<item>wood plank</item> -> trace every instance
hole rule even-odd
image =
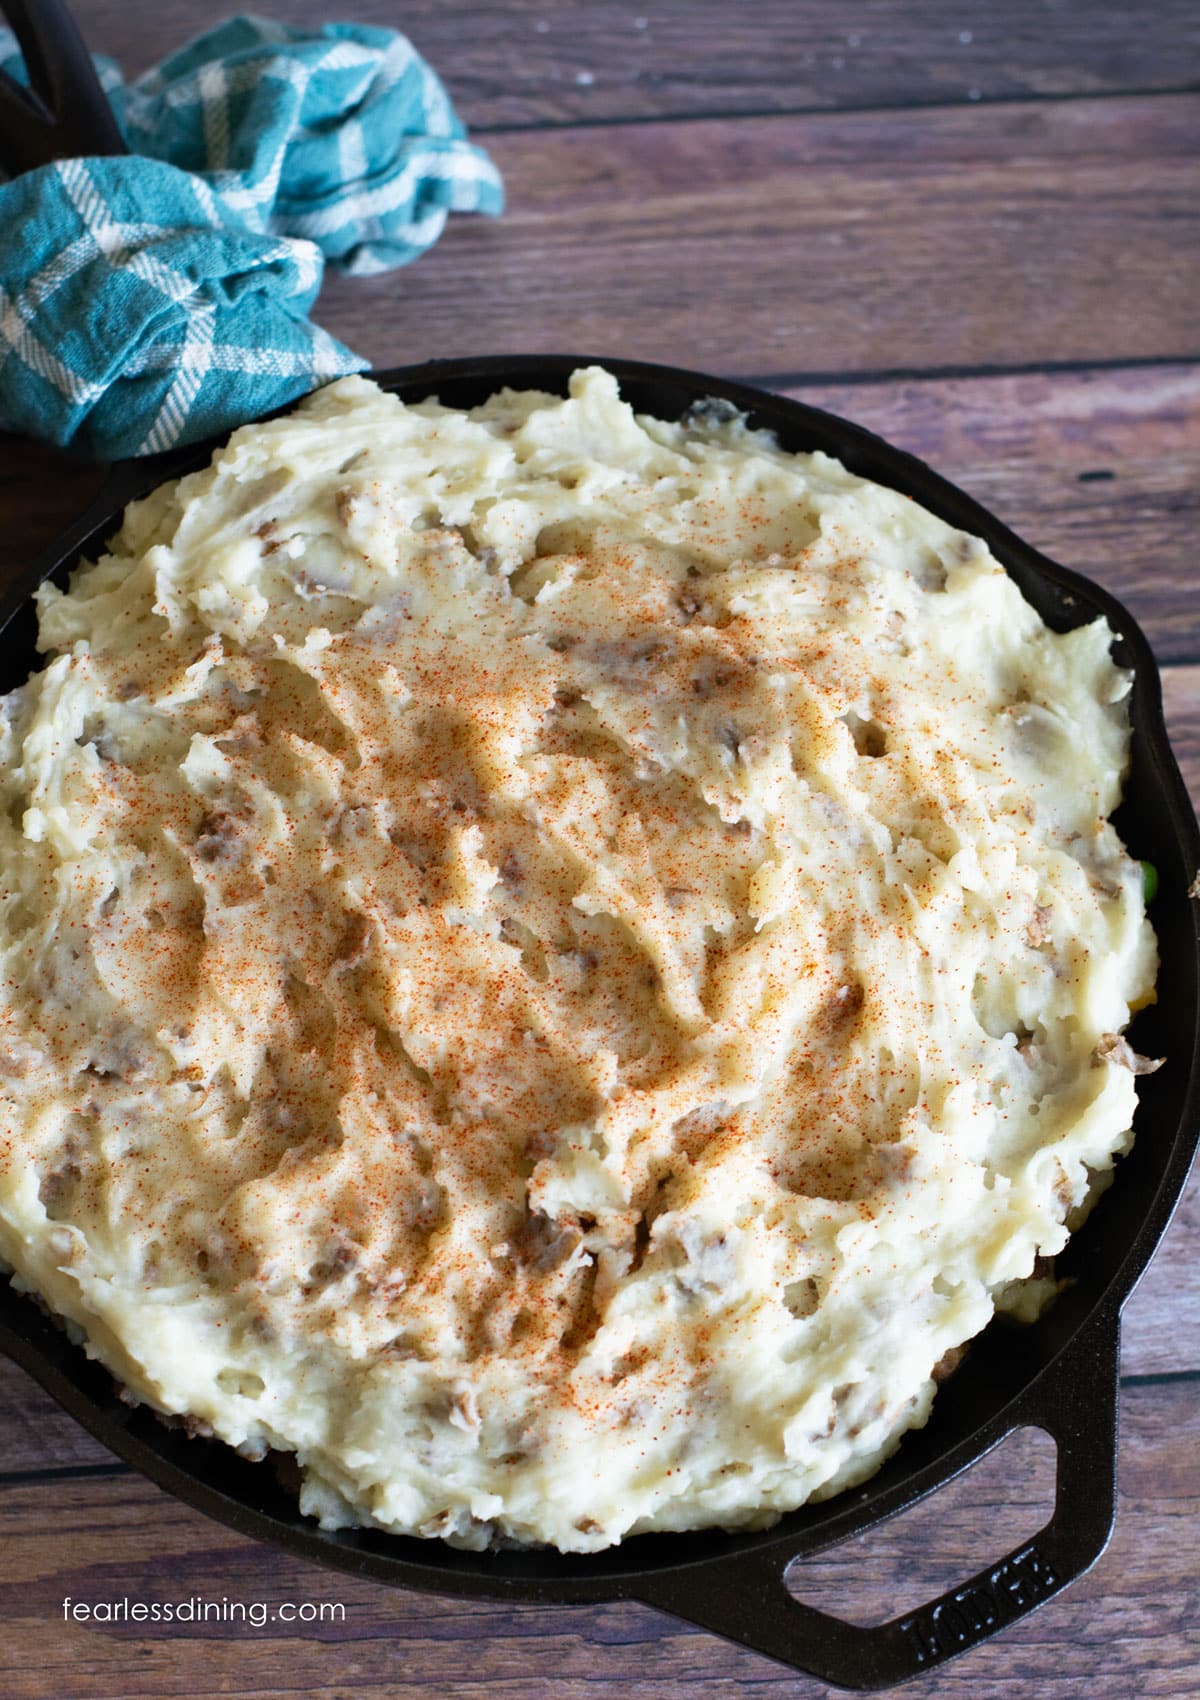
[[[0,1356],[0,1483],[7,1476],[36,1471],[109,1467],[115,1470],[125,1468],[115,1456],[62,1410],[28,1375],[9,1360]]]
[[[838,374],[1188,357],[1200,352],[1200,94],[1038,104],[588,129],[497,136],[493,150],[509,184],[510,206],[502,220],[454,220],[439,244],[403,275],[327,281],[317,317],[377,364],[465,353],[571,350],[658,360],[722,372]]]
[[[1167,667],[1163,671],[1164,710],[1173,747],[1194,804],[1200,809],[1200,667],[1194,666]]]
[[[465,122],[480,127],[720,113],[961,101],[1179,86],[1200,48],[1200,18],[1190,0],[1160,0],[1149,10],[1117,1],[1010,0],[1002,9],[985,0],[913,0],[902,8],[887,0],[860,0],[851,12],[808,0],[756,0],[754,5],[730,5],[727,0],[598,0],[582,6],[563,0],[408,0],[400,10],[390,0],[355,0],[354,18],[402,28],[447,80]],[[130,7],[125,0],[76,0],[74,10],[92,46],[114,54],[129,71],[143,68],[182,44],[202,23],[188,0],[167,0],[152,8]],[[316,23],[331,15],[323,0],[274,0],[255,9],[294,23]]]
[[[520,1607],[387,1590],[260,1547],[196,1515],[137,1477],[9,1486],[0,1493],[0,1685],[8,1700],[42,1700],[51,1692],[82,1700],[157,1700],[225,1695],[248,1700],[313,1692],[410,1700],[432,1692],[451,1700],[497,1696],[512,1700],[603,1700],[648,1692],[660,1700],[754,1694],[760,1700],[816,1700],[832,1690],[634,1603],[583,1607]],[[996,1700],[1036,1692],[1041,1700],[1118,1699],[1136,1687],[1144,1695],[1193,1694],[1200,1682],[1200,1653],[1193,1632],[1195,1519],[1200,1509],[1200,1411],[1192,1384],[1132,1388],[1122,1400],[1121,1509],[1112,1546],[1093,1572],[1058,1599],[945,1670],[908,1688],[915,1700]],[[985,1465],[972,1477],[943,1496],[869,1538],[806,1565],[803,1586],[861,1617],[876,1614],[902,1585],[925,1594],[943,1586],[947,1546],[955,1563],[1000,1550],[1014,1513],[1035,1524],[1049,1475],[1026,1442],[1002,1470]],[[155,1605],[292,1602],[345,1607],[341,1623],[89,1623],[62,1619],[64,1597],[90,1605],[125,1598]]]
[[[1194,1167],[1171,1225],[1154,1258],[1123,1312],[1121,1368],[1126,1375],[1151,1375],[1200,1370],[1200,1167]]]

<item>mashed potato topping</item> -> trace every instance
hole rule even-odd
[[[1127,689],[1103,622],[1053,634],[981,544],[820,454],[793,457],[718,403],[674,423],[633,416],[605,371],[578,372],[568,399],[505,391],[471,413],[402,404],[359,377],[330,385],[286,418],[238,431],[207,467],[131,506],[108,555],[39,597],[45,669],[2,702],[0,1252],[140,1398],[250,1452],[294,1451],[312,1514],[481,1545],[498,1538],[594,1550],[640,1530],[753,1525],[864,1479],[928,1413],[938,1373],[1001,1306],[1033,1314],[1052,1286],[1043,1273],[1129,1140],[1138,1060],[1119,1034],[1156,974],[1141,875],[1108,822],[1128,756]]]

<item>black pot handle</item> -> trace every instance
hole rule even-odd
[[[0,169],[13,176],[60,159],[89,155],[120,155],[127,151],[119,126],[65,0],[0,0],[0,12],[11,24],[21,48],[29,80],[28,89],[0,70]]]
[[[794,1599],[786,1585],[787,1571],[797,1555],[795,1545],[741,1554],[707,1587],[697,1572],[668,1572],[637,1593],[645,1601],[825,1681],[850,1689],[879,1689],[922,1674],[984,1640],[1054,1596],[1094,1565],[1108,1543],[1116,1513],[1116,1478],[1119,1312],[1114,1309],[1093,1322],[1009,1410],[995,1442],[1019,1427],[1034,1426],[1049,1432],[1057,1443],[1056,1501],[1052,1518],[1039,1533],[943,1596],[876,1627],[853,1625]]]

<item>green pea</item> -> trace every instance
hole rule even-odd
[[[1147,905],[1151,903],[1157,895],[1159,883],[1158,873],[1154,864],[1142,859],[1141,864],[1143,875],[1143,886],[1144,900]]]

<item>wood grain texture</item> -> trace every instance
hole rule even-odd
[[[83,1468],[123,1469],[120,1461],[55,1404],[26,1373],[0,1355],[0,1485],[14,1476]]]
[[[493,151],[510,191],[503,220],[454,219],[437,247],[402,274],[366,279],[328,278],[318,309],[319,319],[377,364],[456,354],[574,349],[747,374],[858,373],[1189,357],[1200,352],[1200,94],[1139,99],[686,123],[558,131],[552,147],[536,132],[496,136]]]
[[[612,1700],[636,1694],[667,1700],[754,1694],[760,1700],[816,1700],[835,1691],[638,1605],[518,1607],[389,1591],[259,1547],[199,1517],[135,1476],[16,1485],[0,1491],[0,1689],[8,1700],[41,1700],[50,1693],[76,1700],[201,1700],[220,1694],[257,1700],[301,1693],[411,1700],[433,1693],[451,1700],[500,1695],[510,1700]],[[1082,1700],[1082,1696],[1143,1694],[1192,1696],[1200,1683],[1200,1651],[1193,1633],[1194,1611],[1194,1527],[1200,1507],[1200,1410],[1192,1383],[1126,1390],[1122,1407],[1121,1500],[1114,1543],[1094,1571],[1061,1597],[948,1668],[904,1690],[916,1700]],[[1013,1528],[1038,1526],[1046,1504],[1049,1470],[1027,1438],[948,1490],[946,1502],[916,1510],[870,1537],[806,1564],[796,1589],[869,1619],[899,1597],[929,1597],[962,1565],[1000,1555]],[[342,1625],[64,1623],[63,1598],[94,1604],[124,1597],[161,1606],[188,1601],[328,1602],[346,1607]]]
[[[1200,667],[1167,667],[1163,671],[1163,691],[1164,707],[1173,747],[1194,803],[1200,810]],[[1189,594],[1196,595],[1196,587],[1193,583]]]
[[[344,16],[401,28],[447,80],[464,120],[473,127],[885,105],[938,103],[1174,87],[1195,77],[1200,41],[1200,13],[1186,0],[1155,0],[1155,27],[1148,29],[1142,11],[1119,0],[1012,0],[1000,8],[991,0],[858,0],[852,7],[822,5],[816,0],[598,0],[403,0],[359,0]],[[113,54],[132,73],[178,47],[207,22],[186,0],[168,0],[152,9],[118,0],[76,0],[73,8],[93,48]],[[255,11],[295,24],[311,24],[339,14],[320,0],[256,0]]]

